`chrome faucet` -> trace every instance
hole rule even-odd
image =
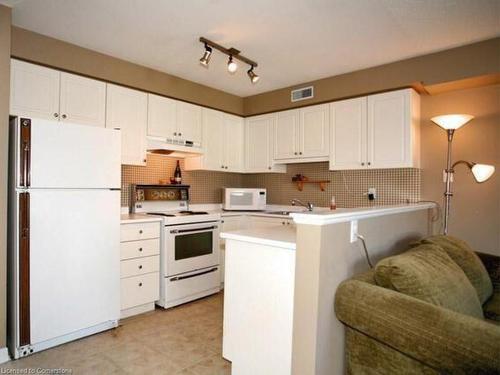
[[[294,205],[298,204],[302,206],[307,208],[309,212],[310,211],[314,211],[313,210],[314,207],[312,203],[308,202],[305,204],[299,200],[297,199],[292,199],[291,202],[292,206],[296,206]]]

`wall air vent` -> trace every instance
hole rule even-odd
[[[313,98],[314,94],[314,87],[312,86],[308,86],[310,87],[305,87],[291,91],[291,101],[294,102]]]

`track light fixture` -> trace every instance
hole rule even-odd
[[[201,65],[208,68],[208,66],[211,56],[212,52],[212,48],[205,43],[205,51],[201,59],[199,60]]]
[[[260,78],[253,70],[254,70],[254,66],[250,66],[252,67],[247,71],[247,75],[248,75],[250,79],[253,84],[257,83]]]
[[[227,69],[229,73],[234,74],[237,70],[238,66],[236,62],[234,60],[233,62],[233,57],[234,56],[230,55],[228,60]]]
[[[240,51],[234,48],[225,49],[226,48],[203,37],[199,37],[199,41],[205,45],[205,51],[199,63],[207,68],[212,54],[213,48],[225,54],[229,57],[227,65],[227,69],[230,74],[234,74],[238,70],[238,65],[235,59],[239,60],[250,66],[250,68],[247,72],[247,74],[253,84],[257,83],[260,78],[253,70],[258,66],[257,62],[249,59],[240,54]]]

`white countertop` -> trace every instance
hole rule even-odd
[[[122,214],[121,217],[121,224],[131,223],[148,222],[158,222],[162,221],[161,217],[157,217],[149,215],[143,214]]]
[[[415,203],[413,204],[389,205],[368,207],[348,208],[339,208],[335,210],[329,210],[295,213],[290,214],[296,224],[324,225],[369,218],[381,216],[408,212],[433,208],[437,205],[433,203]]]
[[[284,227],[281,225],[276,225],[275,227],[257,228],[227,232],[223,232],[219,235],[223,238],[227,239],[254,243],[269,246],[283,248],[292,250],[296,250],[296,232],[294,228]]]

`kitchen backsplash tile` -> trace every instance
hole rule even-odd
[[[221,203],[222,199],[221,187],[243,187],[243,175],[235,173],[204,171],[184,171],[184,160],[171,157],[153,154],[147,154],[147,162],[145,167],[139,166],[122,165],[122,187],[121,202],[122,206],[128,206],[130,201],[130,184],[158,184],[160,180],[167,180],[174,175],[177,160],[180,160],[180,164],[182,172],[183,183],[191,185],[190,192],[191,203]]]
[[[317,206],[329,206],[332,195],[336,197],[337,207],[351,207],[368,206],[373,203],[369,201],[365,194],[369,187],[375,187],[377,191],[377,198],[374,204],[396,204],[408,201],[416,203],[420,198],[421,171],[413,168],[336,171],[328,171],[328,162],[294,164],[288,165],[286,174],[244,174],[204,171],[184,171],[184,161],[180,159],[184,183],[191,185],[190,193],[191,203],[222,203],[221,187],[257,187],[266,188],[268,192],[268,204],[289,204],[291,199],[295,198],[311,202]],[[121,200],[122,206],[128,206],[130,197],[130,184],[134,183],[151,184],[158,184],[160,179],[166,180],[173,175],[177,159],[160,155],[148,154],[146,167],[122,165],[122,191]],[[302,192],[298,191],[296,185],[291,180],[293,176],[300,173],[312,180],[331,180],[323,193],[316,184],[305,184]]]
[[[337,207],[353,207],[368,206],[372,204],[382,205],[397,204],[409,201],[414,203],[420,199],[420,188],[421,174],[419,169],[411,168],[337,171],[329,171],[327,162],[313,163],[292,164],[288,165],[286,174],[256,174],[244,175],[243,180],[244,187],[259,187],[266,188],[268,193],[268,202],[274,204],[289,204],[293,198],[311,202],[317,206],[330,206],[331,196],[335,196]],[[330,183],[326,184],[325,191],[321,191],[318,184],[304,184],[303,191],[298,191],[296,184],[292,182],[292,177],[297,174],[303,174],[311,180],[330,180]],[[369,201],[366,193],[369,187],[376,187],[377,197],[376,201]]]

